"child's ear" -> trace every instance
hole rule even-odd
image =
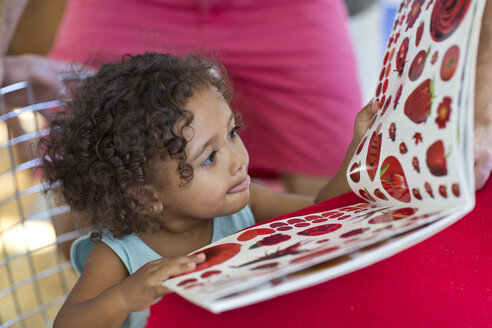
[[[150,215],[154,215],[160,213],[163,209],[163,202],[159,199],[157,190],[153,187],[149,185],[137,185],[135,186],[131,186],[126,189],[125,193],[137,203],[137,208],[140,213]]]

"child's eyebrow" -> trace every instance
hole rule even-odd
[[[197,153],[192,159],[192,161],[194,161],[203,154],[203,153],[207,148],[209,145],[213,143],[216,137],[215,135],[209,139],[200,149]],[[229,126],[234,119],[234,115],[232,112],[231,115],[228,121],[227,126]]]

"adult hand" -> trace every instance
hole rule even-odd
[[[22,81],[29,81],[33,84],[34,90],[35,102],[45,101],[59,98],[65,96],[65,90],[61,75],[73,72],[80,72],[83,66],[67,62],[55,60],[43,56],[27,54],[26,55],[10,56],[4,57],[3,64],[4,73],[3,78],[2,85],[7,85]],[[11,97],[8,102],[13,105],[26,105],[25,99],[18,97]]]
[[[481,189],[485,184],[491,174],[492,170],[492,126],[488,127],[476,126],[474,130],[474,158],[475,180],[475,186],[476,190]]]

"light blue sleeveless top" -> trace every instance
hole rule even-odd
[[[108,231],[103,231],[101,241],[107,244],[120,258],[125,265],[129,273],[132,274],[145,264],[152,261],[162,257],[145,244],[139,237],[134,234],[130,234],[120,238],[114,238]],[[213,218],[213,228],[212,243],[230,235],[240,230],[255,224],[254,218],[250,208],[247,206],[240,211],[231,215]],[[74,267],[79,275],[82,271],[87,257],[94,244],[90,239],[90,233],[76,239],[71,248],[71,259]],[[144,327],[149,313],[149,309],[139,312],[132,312],[127,318],[121,327],[130,328]]]

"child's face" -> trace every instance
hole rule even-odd
[[[241,139],[236,133],[237,128],[234,117],[227,103],[221,94],[214,88],[207,88],[197,90],[185,108],[191,111],[194,116],[191,127],[184,130],[185,137],[188,141],[187,148],[187,162],[193,167],[194,175],[190,183],[183,187],[179,187],[180,181],[176,171],[177,165],[175,160],[167,159],[157,165],[160,175],[161,186],[157,186],[159,190],[159,197],[164,205],[163,216],[166,221],[199,218],[210,218],[234,213],[246,206],[249,200],[249,186],[250,178],[247,173],[248,169],[249,157],[246,149]]]

